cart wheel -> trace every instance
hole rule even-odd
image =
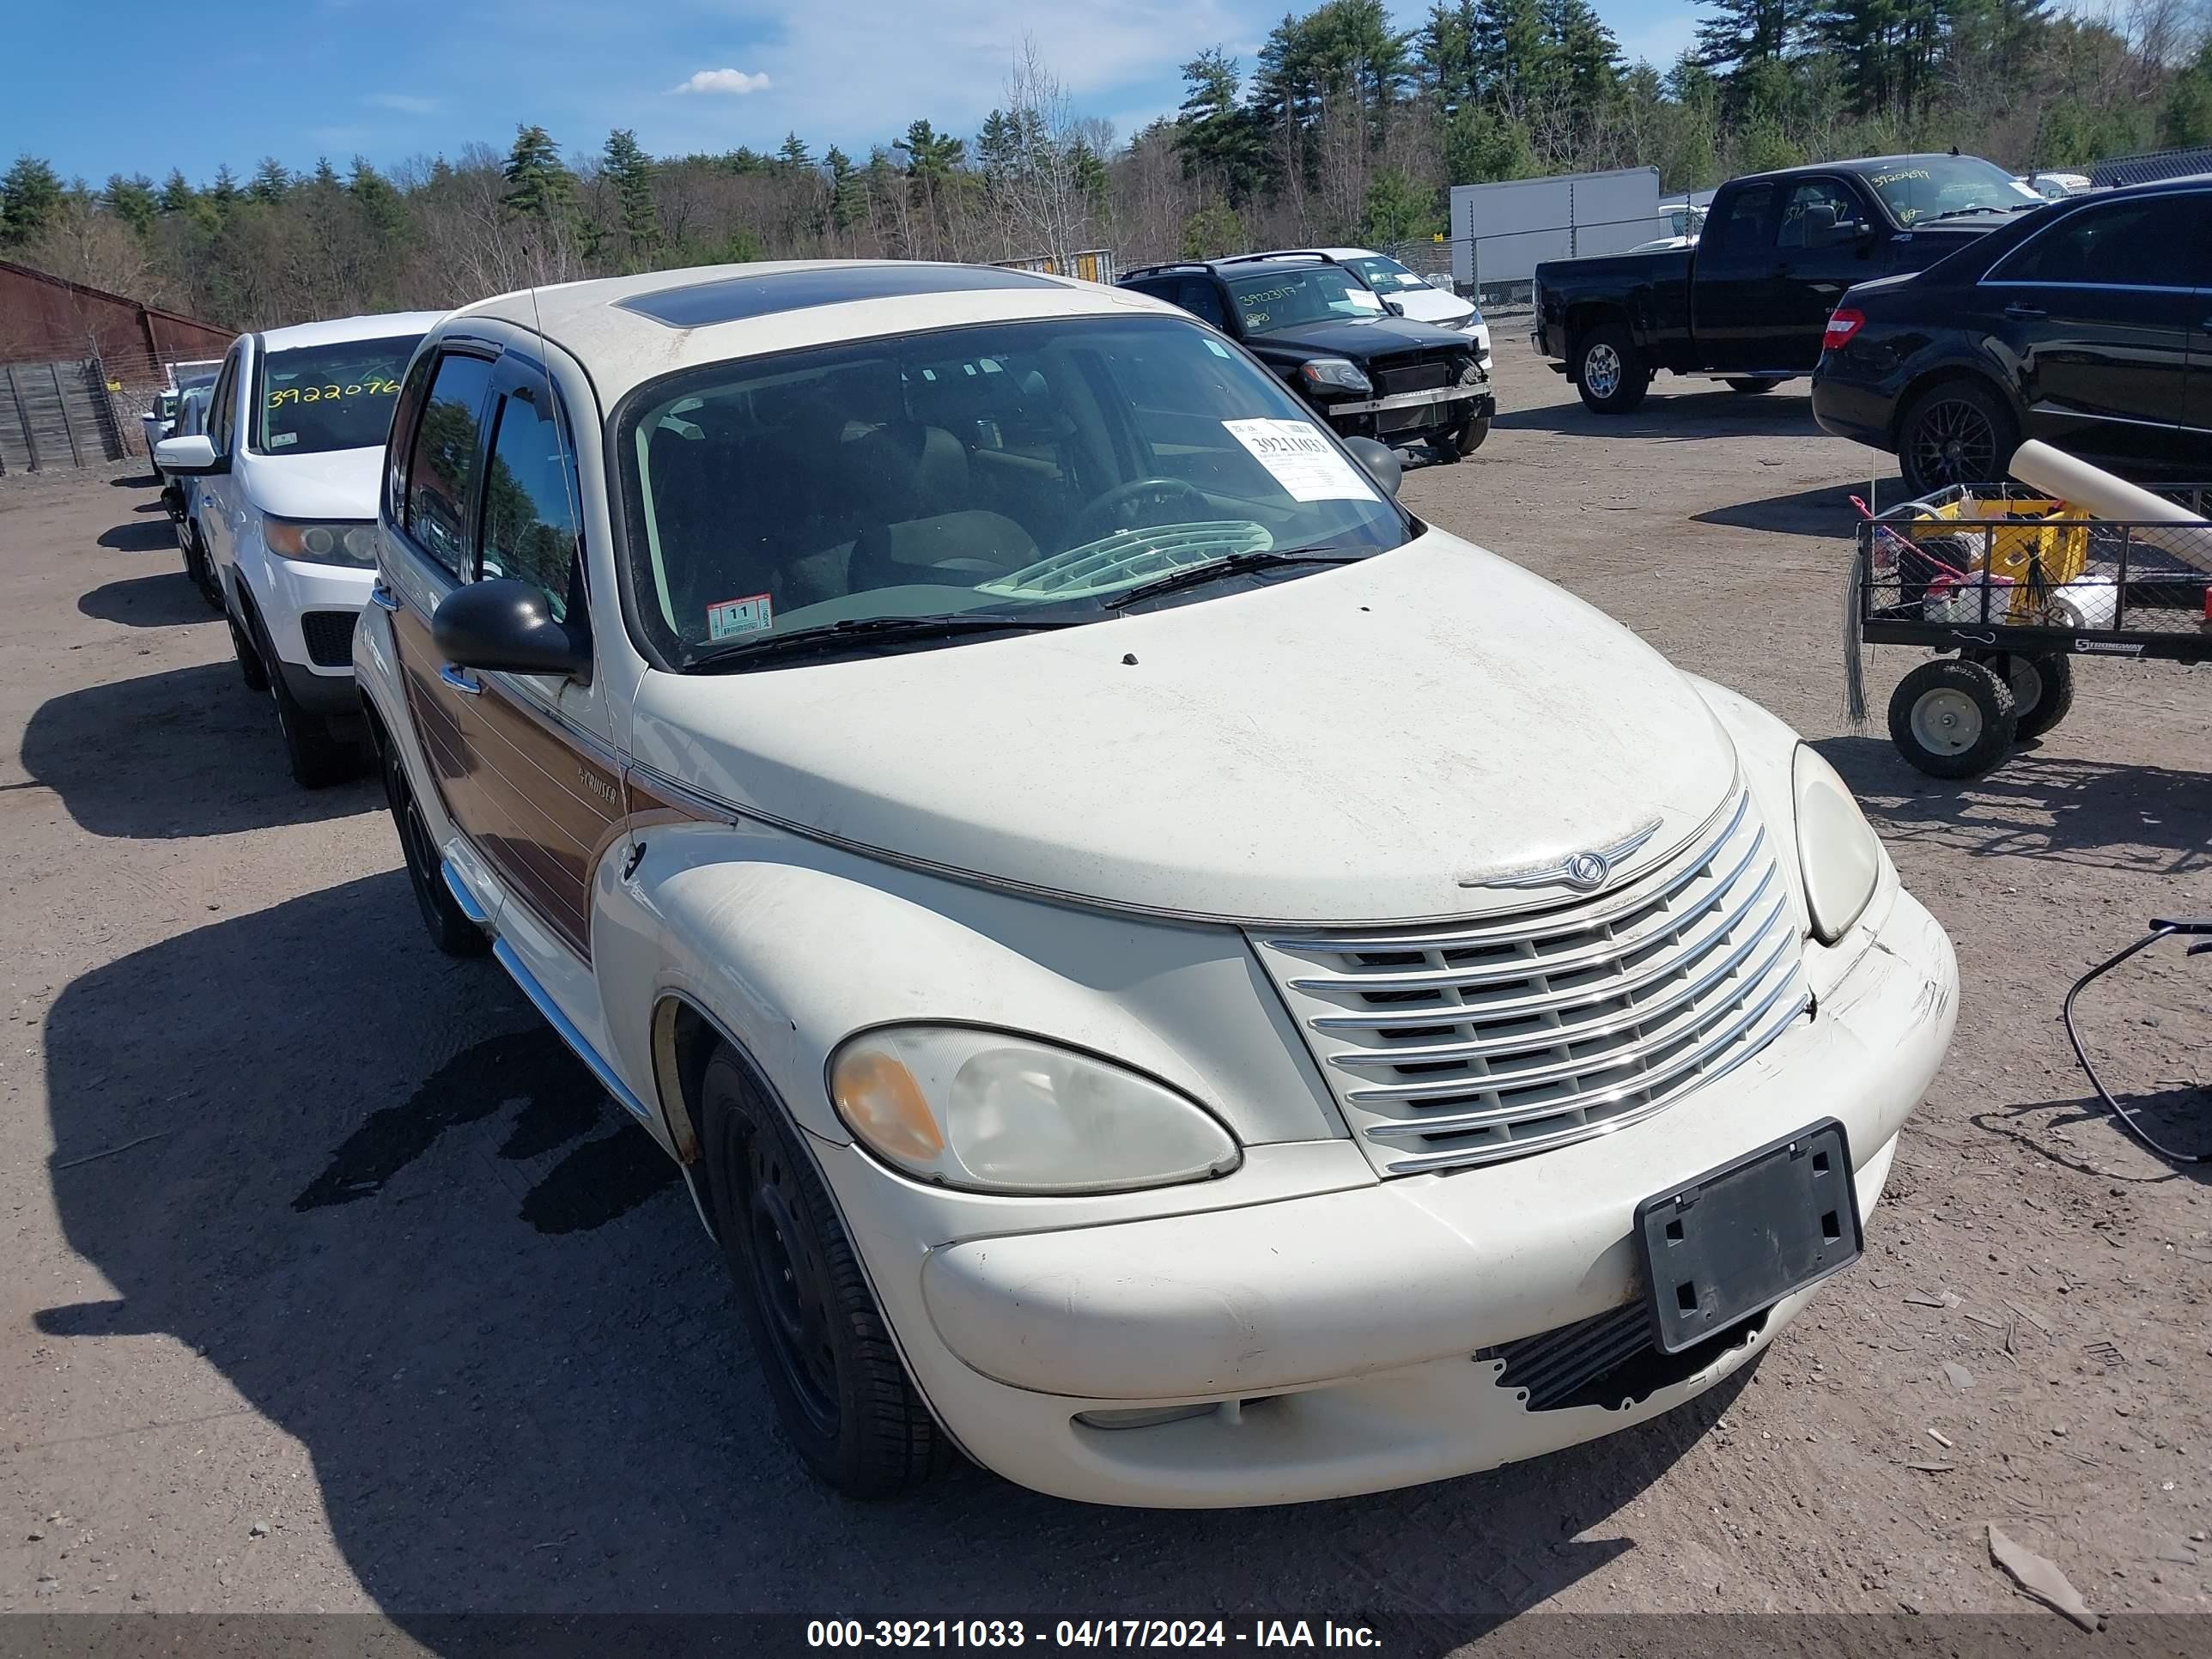
[[[2017,720],[2012,690],[2007,680],[1987,665],[1959,659],[1943,659],[1923,665],[1904,678],[1889,701],[1888,721],[1893,741],[1902,757],[1915,768],[1932,775],[1954,779],[1978,776],[1997,765],[2014,741]]]
[[[1965,653],[1966,659],[1990,668],[2005,677],[2014,696],[2016,714],[2015,742],[2024,742],[2039,736],[2057,726],[2071,710],[2075,685],[2070,653]]]

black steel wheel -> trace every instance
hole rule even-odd
[[[849,1498],[893,1497],[923,1482],[950,1462],[950,1444],[909,1381],[843,1225],[795,1130],[743,1063],[726,1047],[708,1060],[700,1088],[703,1162],[710,1212],[784,1436],[817,1478]]]
[[[2064,653],[2032,653],[1974,651],[1961,653],[1969,660],[1981,664],[2004,677],[2014,695],[2016,715],[2014,742],[2024,742],[2039,736],[2057,726],[2070,712],[2075,691],[2071,655]]]
[[[1908,763],[1930,775],[1949,779],[1972,778],[1990,770],[2001,762],[2014,742],[2017,720],[2012,690],[2006,678],[1984,664],[1960,659],[1939,659],[1916,668],[1899,683],[1888,704],[1888,724],[1893,744]]]
[[[419,908],[434,945],[443,953],[458,957],[478,957],[489,951],[492,942],[488,933],[468,918],[444,880],[441,854],[408,781],[401,761],[386,743],[380,747],[379,757],[386,799],[402,848],[404,860]]]
[[[1953,380],[1938,384],[1920,395],[1906,411],[1899,425],[1898,459],[1906,485],[1917,495],[1955,485],[2002,482],[2018,440],[2013,417],[1996,395],[1975,380]]]
[[[1751,396],[1765,394],[1777,389],[1782,381],[1771,379],[1746,378],[1729,378],[1725,383],[1730,391],[1739,394]]]
[[[1624,325],[1607,323],[1588,331],[1576,345],[1571,373],[1584,404],[1595,412],[1612,414],[1632,412],[1644,402],[1652,375]]]

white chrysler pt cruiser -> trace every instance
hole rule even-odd
[[[1016,1482],[1099,1503],[1220,1506],[1326,1498],[1473,1472],[1632,1426],[1702,1392],[1760,1352],[1824,1279],[1854,1261],[1905,1121],[1936,1074],[1955,1018],[1954,958],[1828,764],[1756,706],[1680,672],[1596,610],[1402,510],[1388,451],[1340,443],[1253,359],[1188,314],[1133,293],[1018,271],[891,263],[738,266],[577,284],[481,302],[432,329],[401,384],[380,513],[380,576],[355,660],[416,895],[442,948],[492,953],[619,1102],[678,1161],[730,1268],[787,1438],[823,1480],[854,1496],[901,1490],[959,1449]]]

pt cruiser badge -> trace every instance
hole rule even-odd
[[[1604,849],[1579,852],[1559,862],[1505,876],[1481,880],[1463,880],[1461,885],[1522,890],[1562,884],[1577,892],[1592,893],[1603,886],[1614,868],[1644,846],[1661,828],[1661,820],[1655,818],[1625,839]]]

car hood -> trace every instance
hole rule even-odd
[[[1263,356],[1268,351],[1328,352],[1361,361],[1384,354],[1443,346],[1467,347],[1467,336],[1431,324],[1384,315],[1368,318],[1321,320],[1253,337],[1247,343]]]
[[[367,521],[375,520],[385,448],[378,446],[305,454],[245,453],[239,458],[246,498],[261,512],[284,518]]]
[[[1431,286],[1417,289],[1405,289],[1387,297],[1404,306],[1407,319],[1441,325],[1468,318],[1475,309],[1469,301]]]
[[[1659,827],[1625,869],[1642,868],[1682,844],[1723,800],[1735,773],[1733,744],[1689,681],[1638,638],[1593,608],[1499,557],[1432,531],[1401,550],[1268,586],[1084,626],[869,659],[718,676],[647,673],[633,707],[633,750],[640,763],[744,812],[873,854],[1042,892],[1166,914],[1248,921],[1410,921],[1524,907],[1565,891],[1481,885]]]

